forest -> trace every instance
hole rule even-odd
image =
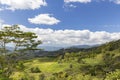
[[[120,78],[120,40],[113,41],[94,47],[83,49],[85,48],[74,48],[62,49],[54,52],[54,54],[51,53],[53,52],[45,52],[42,50],[38,48],[38,45],[42,44],[42,42],[41,40],[37,40],[37,36],[36,34],[31,32],[27,32],[21,31],[20,27],[17,25],[13,25],[11,26],[7,26],[0,30],[0,80],[119,80]],[[38,51],[37,54],[41,55],[40,51],[42,51],[47,54],[43,56],[36,56],[36,51]],[[8,44],[13,46],[12,50],[9,50]],[[48,54],[53,54],[49,56],[48,55]]]

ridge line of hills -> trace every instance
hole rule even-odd
[[[116,41],[107,42],[107,43],[100,45],[90,47],[86,48],[73,47],[65,48],[60,49],[55,51],[45,51],[43,50],[34,52],[33,54],[27,54],[27,56],[41,57],[46,56],[53,56],[56,57],[54,56],[64,55],[62,54],[67,53],[76,52],[74,53],[78,52],[82,52],[80,51],[85,52],[89,52],[93,51],[95,53],[101,53],[103,51],[112,51],[116,49],[120,48],[120,40],[116,40]]]

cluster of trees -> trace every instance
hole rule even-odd
[[[60,56],[59,57],[58,63],[61,64],[70,63],[69,67],[70,68],[66,70],[61,72],[55,73],[53,75],[53,80],[119,80],[120,78],[120,40],[116,40],[118,41],[113,41],[102,45],[100,46],[87,49],[79,49],[77,50],[81,52],[77,52],[73,51],[75,49],[69,49],[69,52],[68,50],[67,48],[65,55],[64,53],[64,57]],[[73,52],[70,51],[72,50]]]
[[[24,68],[24,65],[21,63],[19,62],[23,60],[18,59],[20,58],[20,54],[21,54],[30,50],[32,51],[37,50],[39,49],[36,47],[42,43],[40,40],[37,40],[37,35],[34,33],[30,32],[26,32],[22,31],[18,25],[13,25],[11,26],[7,26],[3,27],[0,31],[0,80],[2,79],[1,76],[6,78],[10,76],[11,75],[13,71],[18,69],[19,70]],[[8,48],[11,44],[12,46],[12,50],[9,50]]]
[[[31,50],[36,50],[38,45],[42,43],[41,42],[40,40],[36,40],[37,36],[35,33],[29,32],[25,32],[19,29],[21,28],[17,25],[13,25],[11,26],[6,26],[0,30],[0,49],[1,53],[5,54],[6,52],[7,54],[7,45],[8,45],[12,44],[13,48],[13,52],[19,51],[22,50],[20,51]]]

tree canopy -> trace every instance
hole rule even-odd
[[[13,50],[13,52],[20,51],[21,50],[25,50],[23,51],[28,50],[36,50],[38,45],[42,43],[40,39],[39,41],[37,38],[38,37],[35,33],[31,32],[25,32],[20,29],[19,25],[13,25],[11,26],[7,26],[3,27],[0,31],[0,50],[2,53],[6,53],[7,51],[7,45],[12,44]]]

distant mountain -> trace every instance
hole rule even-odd
[[[93,46],[87,45],[78,45],[74,46],[71,46],[71,48],[91,48]]]
[[[64,53],[68,53],[75,52],[73,53],[82,52],[92,53],[90,52],[95,53],[102,53],[104,51],[112,51],[120,49],[120,40],[116,40],[118,41],[114,41],[100,45],[95,45],[91,46],[85,45],[74,46],[66,48],[58,47],[52,47],[51,49],[51,46],[45,47],[45,46],[41,48],[47,48],[44,50],[40,50],[33,52],[33,53],[28,51],[26,55],[24,57],[25,59],[28,58],[32,57],[30,58],[37,57],[50,56],[55,57],[60,55],[64,55]],[[52,50],[50,51],[44,51],[46,50]],[[58,49],[60,50],[57,50]]]
[[[70,48],[90,48],[95,46],[93,45],[94,46],[86,45],[77,45],[73,46],[69,46],[67,47],[57,46],[59,47],[55,46],[39,46],[39,48],[43,49],[45,51],[57,51],[57,50],[65,48],[65,49]]]
[[[39,46],[39,48],[43,49],[45,51],[54,51],[64,48],[62,47],[50,46]]]
[[[7,50],[12,51],[13,51],[13,47],[11,47],[7,46]]]
[[[55,45],[57,46],[51,45],[48,46],[46,45],[47,46],[41,45],[39,46],[38,47],[38,48],[43,49],[45,51],[55,51],[65,48],[63,49],[72,48],[90,48],[94,46],[86,45],[78,45],[66,46],[61,46],[57,45],[59,46]],[[14,49],[12,46],[7,46],[7,49],[11,51]]]

